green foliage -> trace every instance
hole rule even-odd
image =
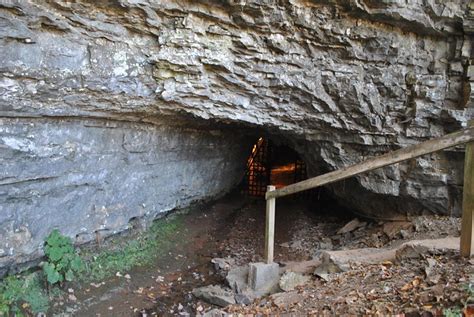
[[[62,235],[57,229],[54,229],[46,239],[44,250],[47,258],[47,262],[43,264],[43,271],[49,284],[53,284],[60,283],[64,281],[71,281],[75,279],[75,274],[80,273],[85,268],[82,260],[75,252],[72,242],[70,238]]]
[[[50,235],[46,238],[44,250],[48,261],[43,264],[43,274],[35,274],[16,276],[9,276],[0,282],[0,317],[14,315],[18,317],[40,312],[47,312],[49,304],[49,298],[46,292],[42,287],[45,277],[50,284],[54,284],[75,279],[85,281],[95,281],[103,279],[114,274],[118,271],[126,271],[135,266],[150,264],[156,257],[168,252],[179,237],[175,234],[182,224],[182,215],[177,214],[157,221],[144,233],[132,239],[126,238],[123,243],[119,243],[113,250],[109,250],[96,254],[89,254],[86,262],[76,254],[70,238],[64,236],[57,230],[53,230]],[[50,296],[58,297],[62,292],[57,286],[50,289]],[[77,274],[87,268],[87,274],[83,274],[79,279]]]
[[[474,276],[472,276],[471,279],[471,283],[468,284],[466,288],[468,295],[468,299],[466,300],[470,302],[474,301],[474,283],[472,281],[474,280]]]
[[[7,316],[14,313],[17,316],[23,316],[20,307],[30,310],[32,313],[45,312],[48,310],[49,304],[49,298],[41,286],[41,282],[39,277],[36,273],[24,276],[9,276],[0,282],[0,316]]]
[[[88,281],[96,281],[101,280],[118,272],[124,272],[130,270],[132,267],[150,264],[158,256],[168,251],[173,245],[173,238],[176,238],[176,231],[182,226],[182,215],[178,214],[173,216],[158,220],[144,233],[133,239],[127,239],[115,249],[102,252],[100,254],[90,255],[86,262],[88,274],[85,274],[83,280]]]
[[[459,317],[463,316],[463,308],[467,308],[468,304],[472,304],[474,301],[474,285],[472,282],[467,285],[464,288],[467,294],[467,298],[465,302],[463,307],[453,307],[448,309],[444,309],[443,312],[443,316],[450,317]]]
[[[445,309],[443,311],[443,316],[448,317],[461,317],[462,315],[462,313],[461,308],[457,307],[453,308]]]

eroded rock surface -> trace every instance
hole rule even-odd
[[[4,143],[0,152],[2,167],[0,173],[0,267],[9,265],[14,261],[23,262],[41,255],[44,237],[54,228],[59,228],[62,233],[75,238],[76,243],[83,243],[125,230],[138,224],[145,226],[161,214],[176,208],[188,205],[192,202],[219,196],[236,186],[245,166],[246,151],[252,143],[245,144],[246,138],[221,130],[202,130],[179,126],[142,124],[118,121],[90,119],[5,119],[0,119],[0,138]]]
[[[237,140],[242,132],[227,132],[211,126],[217,122],[254,128],[294,147],[304,158],[312,175],[346,166],[364,158],[445,134],[461,128],[472,115],[472,57],[473,7],[468,0],[443,1],[408,4],[404,1],[332,0],[323,2],[298,0],[278,1],[177,1],[68,1],[4,1],[0,3],[0,165],[0,266],[35,257],[48,230],[55,226],[81,241],[90,241],[96,230],[119,231],[134,217],[153,216],[175,207],[184,206],[194,200],[223,193],[238,181],[247,141]],[[386,168],[332,186],[333,193],[364,213],[386,218],[425,210],[459,216],[461,197],[463,152],[455,149]],[[210,126],[198,127],[196,121],[209,120]]]

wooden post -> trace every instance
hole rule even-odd
[[[268,265],[273,262],[274,252],[274,242],[275,220],[275,208],[276,198],[266,198],[266,217],[265,240],[265,261]],[[267,188],[267,193],[276,189],[275,186],[269,185]]]
[[[470,257],[474,254],[474,233],[473,235],[474,227],[474,142],[471,142],[466,145],[465,158],[464,173],[462,217],[460,248],[461,256]],[[474,120],[470,120],[468,127],[474,127]]]

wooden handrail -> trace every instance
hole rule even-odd
[[[315,177],[277,189],[273,186],[268,186],[266,196],[265,259],[267,263],[273,263],[274,243],[274,231],[276,198],[285,196],[332,183],[338,181],[366,172],[390,165],[398,163],[428,154],[467,143],[465,162],[463,197],[463,207],[460,249],[462,256],[470,256],[474,254],[474,120],[470,120],[467,128],[444,136],[439,138],[427,141],[391,152],[369,159],[357,164]]]
[[[360,163],[318,176],[271,191],[267,191],[266,195],[266,199],[277,198],[285,196],[332,183],[366,172],[386,166],[401,162],[452,147],[474,141],[474,127],[471,127],[446,135],[442,137],[411,146],[406,147],[380,156],[368,159]]]

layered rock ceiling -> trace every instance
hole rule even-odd
[[[262,135],[293,147],[305,160],[312,176],[358,162],[365,158],[442,135],[462,128],[471,116],[471,91],[473,31],[472,5],[469,0],[434,0],[414,1],[394,0],[225,0],[189,1],[181,0],[33,1],[11,0],[0,3],[0,268],[29,261],[40,256],[43,238],[56,227],[79,243],[124,230],[136,219],[148,221],[169,210],[188,205],[194,201],[219,196],[233,188],[242,178],[246,158],[254,139]],[[463,148],[458,148],[383,169],[329,187],[334,195],[359,212],[385,218],[427,211],[459,216],[462,187]]]

